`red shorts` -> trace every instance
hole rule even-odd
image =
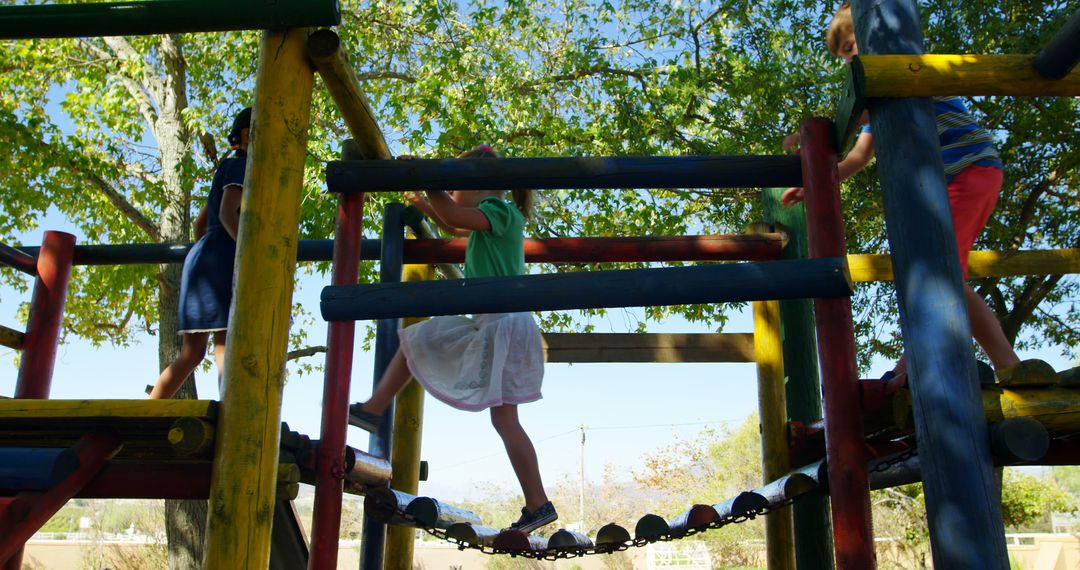
[[[968,279],[968,256],[974,242],[982,231],[996,205],[1003,179],[1003,173],[1001,169],[993,167],[972,165],[965,168],[949,182],[947,187],[954,226],[955,236],[963,278]]]

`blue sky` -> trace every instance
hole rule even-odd
[[[589,480],[599,480],[604,465],[610,463],[626,474],[641,464],[642,456],[672,443],[676,437],[690,438],[707,426],[717,427],[730,422],[740,422],[757,409],[755,367],[751,364],[549,364],[546,371],[543,400],[520,407],[522,420],[537,446],[543,477],[549,486],[564,478],[577,479],[580,467],[580,425],[586,425],[585,468]],[[422,457],[430,463],[431,481],[422,484],[421,492],[449,500],[468,497],[480,482],[493,482],[513,492],[517,487],[502,446],[484,413],[460,412],[427,397]],[[143,387],[154,382],[158,374],[156,338],[145,336],[130,347],[93,346],[74,337],[59,349],[51,394],[56,399],[110,398],[144,398]],[[282,416],[291,428],[316,437],[319,431],[322,375],[292,376],[285,387]],[[358,343],[351,391],[354,400],[366,399],[371,389],[373,371],[372,353],[362,352]],[[25,327],[15,316],[19,303],[28,301],[30,295],[0,287],[0,323],[13,328]],[[302,277],[294,300],[318,315],[318,295],[328,278],[309,276]],[[0,348],[0,394],[12,395],[17,374],[13,351]],[[597,323],[597,332],[625,332],[634,320],[616,309],[608,319]],[[196,373],[200,397],[216,399],[218,395],[214,371]],[[709,332],[701,326],[675,320],[650,327],[650,332]],[[725,332],[752,332],[749,310],[734,314]],[[1046,359],[1060,371],[1072,364],[1052,351],[1021,354]],[[42,227],[76,233],[70,225],[55,215],[48,215]],[[350,427],[348,442],[359,449],[366,449],[367,433]],[[325,324],[315,324],[307,339],[313,344],[325,343]],[[42,229],[22,235],[21,244],[40,244]],[[875,362],[874,371],[880,373],[890,366],[885,362]]]

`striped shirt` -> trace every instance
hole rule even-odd
[[[945,177],[950,179],[958,174],[969,165],[987,166],[1003,169],[1003,165],[993,143],[992,135],[978,124],[960,97],[933,97],[936,124],[942,153]],[[862,132],[871,133],[870,125],[864,125]]]

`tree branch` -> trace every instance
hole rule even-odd
[[[355,74],[359,81],[367,81],[385,79],[396,79],[408,83],[416,83],[416,77],[401,72],[397,72],[389,70],[385,70],[381,71],[374,71],[359,73]]]
[[[318,345],[290,351],[286,355],[286,361],[296,360],[302,358],[312,356],[319,353],[323,353],[327,352],[327,346]]]

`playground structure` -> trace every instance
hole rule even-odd
[[[1080,395],[1075,371],[1020,386],[987,385],[980,399],[952,234],[932,112],[924,99],[876,99],[883,96],[1079,94],[1080,14],[1037,56],[924,56],[914,1],[854,5],[861,51],[836,120],[812,119],[803,124],[801,156],[500,159],[394,162],[333,32],[301,29],[338,24],[336,1],[306,0],[306,9],[286,14],[247,9],[254,16],[212,25],[166,12],[184,3],[131,2],[105,5],[19,6],[0,8],[0,22],[34,22],[34,26],[5,25],[5,38],[122,33],[139,34],[293,25],[294,29],[265,32],[260,50],[252,142],[238,241],[237,273],[222,402],[47,401],[67,275],[73,263],[180,261],[183,254],[163,246],[77,249],[72,238],[51,232],[37,253],[0,248],[0,261],[38,276],[27,333],[0,330],[5,345],[24,349],[15,399],[0,401],[0,425],[25,431],[21,441],[3,441],[0,452],[26,462],[25,482],[0,487],[0,562],[16,569],[21,544],[67,500],[76,496],[170,496],[210,499],[206,568],[263,568],[271,562],[272,511],[301,476],[317,488],[308,568],[335,567],[343,488],[369,494],[362,555],[363,568],[409,567],[411,530],[377,521],[420,525],[472,546],[541,557],[608,551],[636,543],[681,536],[767,512],[770,568],[828,568],[856,569],[875,567],[868,492],[871,486],[923,480],[936,567],[1009,567],[991,465],[1018,462],[1075,462],[1077,424]],[[376,379],[395,348],[397,317],[444,314],[739,301],[755,301],[754,359],[759,365],[765,486],[713,506],[697,505],[669,522],[652,515],[641,518],[634,534],[609,524],[594,540],[559,530],[549,541],[482,528],[470,515],[415,494],[419,471],[419,387],[400,396],[394,421],[372,436],[368,454],[345,448],[345,432],[355,319],[378,319]],[[360,239],[364,193],[405,189],[739,187],[800,186],[806,187],[806,235],[792,211],[766,206],[790,241],[782,250],[780,232],[730,237],[532,241],[529,260],[754,260],[746,263],[617,272],[544,275],[437,282],[411,266],[405,274],[421,282],[399,284],[405,264],[460,262],[461,242],[405,239],[401,208],[387,208],[379,249],[383,284],[356,286],[359,259],[371,257],[375,244]],[[318,445],[281,431],[280,401],[294,268],[298,253],[327,260],[328,243],[297,243],[298,211],[313,74],[319,71],[357,143],[327,167],[328,189],[341,195],[332,251],[332,285],[324,291],[323,316],[329,321],[323,419]],[[890,258],[846,255],[835,162],[867,107],[884,148],[878,155],[901,319],[912,377],[910,396],[885,398],[857,377],[850,296],[853,281],[886,279]],[[1020,263],[1023,273],[1079,273],[1080,252],[1025,253],[987,263],[972,254],[972,276],[1015,273],[1007,264]],[[824,503],[810,498],[794,503],[794,526],[784,505],[826,487],[831,502],[833,545]],[[437,291],[453,285],[462,304],[450,307]],[[26,424],[44,422],[62,435],[31,434]],[[490,288],[528,290],[530,294],[492,297]],[[789,455],[788,420],[799,436]],[[68,454],[57,450],[56,441],[77,441]],[[42,449],[31,462],[25,445]],[[816,321],[809,319],[808,298],[813,298]],[[144,481],[149,471],[156,473],[152,490]],[[967,82],[985,72],[992,81]],[[809,258],[798,259],[804,238]],[[817,398],[819,368],[824,399]],[[296,463],[281,462],[283,449]],[[787,342],[778,343],[781,321]]]

